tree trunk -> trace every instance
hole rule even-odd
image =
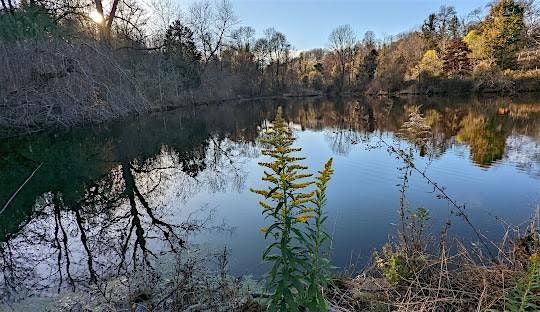
[[[104,15],[103,10],[102,4],[101,0],[95,0],[95,3],[96,11],[103,16]]]
[[[9,10],[12,14],[14,10],[14,8],[13,4],[11,0],[8,0],[8,1]]]
[[[345,75],[345,64],[342,60],[341,65],[341,71],[340,84],[339,89],[341,93],[344,89]]]
[[[111,9],[108,15],[109,16],[105,16],[103,9],[102,0],[95,0],[95,7],[97,12],[104,18],[104,22],[99,25],[100,29],[100,36],[103,41],[104,38],[107,42],[110,40],[112,25],[118,6],[119,0],[114,0],[112,3]]]
[[[106,27],[107,27],[107,31],[109,35],[112,27],[112,23],[116,13],[118,5],[119,0],[114,0],[112,4],[111,10],[108,17]]]

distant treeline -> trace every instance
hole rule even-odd
[[[507,92],[540,90],[540,75],[538,69],[540,54],[540,12],[538,2],[533,0],[502,0],[491,3],[486,15],[480,10],[473,11],[464,18],[459,18],[454,8],[447,6],[428,16],[420,28],[394,37],[379,39],[369,30],[360,40],[350,25],[338,26],[329,36],[328,48],[297,52],[283,33],[271,28],[264,30],[262,38],[257,38],[255,28],[241,25],[228,0],[194,2],[183,14],[173,1],[110,0],[39,0],[27,1],[1,0],[0,13],[0,127],[25,131],[47,127],[101,121],[136,113],[194,103],[207,102],[245,97],[358,93],[379,94],[394,93]]]

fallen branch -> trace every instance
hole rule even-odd
[[[33,171],[27,178],[12,195],[5,204],[0,211],[0,215],[6,210],[9,205],[20,191],[31,179],[35,174],[41,167],[43,164],[43,162],[39,164],[37,168],[33,170]]]

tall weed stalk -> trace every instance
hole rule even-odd
[[[260,142],[266,146],[261,153],[271,158],[271,162],[260,162],[259,165],[265,168],[262,180],[270,184],[264,189],[250,190],[265,198],[258,203],[262,206],[265,218],[271,220],[270,227],[261,229],[267,239],[272,241],[262,254],[263,261],[271,263],[271,269],[269,273],[269,288],[274,291],[267,310],[271,311],[298,311],[306,308],[310,311],[328,311],[327,304],[323,296],[322,290],[329,280],[328,244],[332,237],[324,230],[325,217],[323,209],[326,202],[326,188],[332,174],[332,159],[328,160],[324,167],[314,179],[308,171],[308,167],[300,164],[305,158],[293,156],[302,149],[292,147],[295,140],[292,132],[283,118],[281,108],[279,108],[273,126],[265,132]]]

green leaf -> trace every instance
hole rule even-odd
[[[271,244],[264,250],[262,257],[264,259],[262,260],[267,259],[268,254],[274,249],[274,247],[278,246],[280,244],[277,242],[275,242]]]
[[[277,215],[282,207],[283,207],[284,203],[283,201],[280,201],[276,207],[274,213],[275,214]]]
[[[273,194],[274,193],[279,189],[279,186],[275,187],[269,191],[265,197],[266,199],[270,198]]]
[[[273,224],[267,229],[264,237],[265,237],[266,240],[267,238],[267,237],[273,230],[277,228],[277,229],[282,230],[281,223],[275,223]]]
[[[292,230],[296,235],[299,241],[303,243],[307,246],[309,244],[306,240],[304,236],[300,230],[296,228],[292,228]]]

